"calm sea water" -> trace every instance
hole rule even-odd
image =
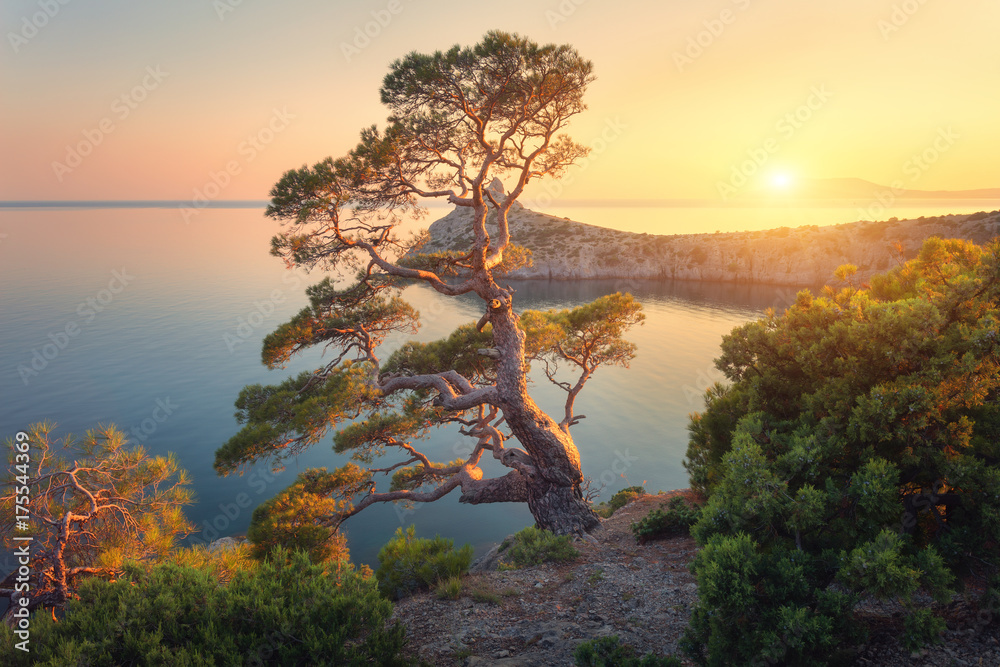
[[[304,288],[322,277],[291,272],[267,252],[275,225],[256,210],[205,210],[187,223],[175,209],[116,209],[112,210],[0,210],[0,327],[0,387],[0,432],[6,438],[40,420],[56,421],[59,435],[82,432],[100,423],[118,423],[152,454],[174,452],[193,477],[198,502],[187,511],[206,539],[245,532],[253,508],[291,483],[297,471],[316,466],[336,467],[346,460],[332,452],[329,437],[276,474],[261,464],[242,475],[218,478],[211,467],[216,449],[238,430],[232,402],[246,383],[274,383],[320,362],[319,352],[297,360],[284,371],[268,371],[259,360],[261,338],[305,305]],[[518,309],[568,308],[618,290],[633,292],[645,306],[646,324],[628,335],[640,348],[631,369],[600,369],[577,400],[578,413],[588,416],[573,431],[587,475],[604,484],[603,499],[625,486],[642,483],[651,491],[687,487],[683,459],[688,414],[701,408],[700,394],[719,375],[712,366],[722,335],[771,306],[783,306],[795,290],[714,284],[600,281],[570,283],[525,281],[514,284]],[[531,523],[530,513],[521,505],[462,506],[456,494],[410,511],[391,505],[373,507],[345,523],[355,561],[373,563],[379,547],[401,526],[415,522],[419,535],[441,534],[480,549]],[[416,285],[404,294],[425,316],[419,340],[442,338],[458,324],[478,319],[483,309],[476,297],[448,298]],[[440,431],[423,444],[433,459],[450,460],[467,445],[457,431]],[[541,378],[533,392],[542,407],[558,414],[563,393]],[[487,475],[505,473],[490,460],[484,468]]]

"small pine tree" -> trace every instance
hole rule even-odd
[[[48,422],[32,425],[27,432],[8,442],[9,472],[0,479],[0,525],[15,527],[15,517],[24,513],[17,501],[27,496],[30,531],[3,530],[0,543],[9,553],[24,543],[14,541],[16,535],[32,535],[29,609],[56,609],[72,599],[79,584],[89,577],[111,577],[120,572],[125,560],[161,561],[175,550],[177,538],[188,535],[193,529],[180,508],[192,502],[187,472],[180,468],[173,455],[149,457],[142,447],[129,447],[127,436],[115,426],[99,426],[78,440],[69,435],[59,439],[52,436],[56,425]],[[12,600],[5,619],[20,606],[21,594],[15,586],[16,570],[0,583],[0,597]]]

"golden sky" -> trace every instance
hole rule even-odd
[[[842,0],[835,3],[798,0],[738,0],[634,2],[591,0],[512,0],[503,3],[403,0],[371,0],[362,2],[233,0],[126,1],[4,0],[0,13],[5,45],[0,46],[0,200],[144,199],[263,199],[284,170],[348,151],[364,126],[385,121],[377,90],[390,62],[406,53],[475,44],[489,28],[518,32],[541,43],[569,43],[594,62],[597,79],[586,96],[590,108],[569,129],[576,140],[594,147],[591,158],[551,192],[567,199],[719,198],[721,184],[752,187],[762,179],[856,177],[887,185],[895,180],[915,189],[1000,188],[1000,40],[1000,3],[991,0]],[[735,173],[753,172],[745,186]],[[536,184],[529,197],[546,191]]]

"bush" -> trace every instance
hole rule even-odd
[[[401,656],[405,640],[404,627],[390,621],[393,605],[379,595],[374,581],[355,572],[348,561],[322,566],[312,564],[304,553],[289,555],[279,550],[274,559],[260,565],[256,572],[238,572],[228,585],[222,585],[207,572],[167,563],[146,570],[134,564],[127,566],[125,576],[114,582],[93,579],[81,583],[78,599],[68,603],[65,616],[58,624],[42,613],[32,618],[30,654],[14,649],[6,626],[0,633],[0,664],[15,666],[30,664],[57,667],[73,664],[114,665],[224,665],[307,664],[314,665],[407,664]]]
[[[499,551],[504,555],[500,567],[517,568],[533,566],[546,562],[562,562],[572,560],[579,556],[579,551],[573,547],[569,536],[557,536],[549,531],[530,526],[524,529],[502,543]]]
[[[732,386],[727,386],[717,383],[706,391],[705,398],[706,408],[704,412],[691,415],[691,421],[687,428],[689,432],[689,442],[685,458],[682,464],[688,472],[692,490],[706,497],[711,494],[719,480],[722,456],[731,449],[732,433],[738,421],[748,412],[747,399],[747,392],[735,390]]]
[[[604,518],[608,518],[615,512],[640,496],[646,493],[645,489],[641,486],[630,486],[615,493],[607,504],[601,502],[594,511],[600,516]]]
[[[979,603],[980,609],[986,611],[990,619],[994,622],[1000,621],[1000,574],[996,574],[993,578],[991,583],[988,587]]]
[[[262,562],[252,557],[252,546],[244,542],[231,547],[210,549],[204,545],[196,545],[174,551],[171,555],[170,562],[182,567],[192,568],[207,573],[224,585],[229,583],[238,572],[256,570]]]
[[[482,588],[476,588],[470,591],[470,595],[475,602],[497,605],[500,605],[500,595],[494,591]]]
[[[631,524],[631,531],[640,544],[650,540],[690,533],[691,526],[696,523],[700,515],[700,509],[690,505],[680,496],[675,496],[670,500],[666,510],[654,509],[638,522]]]
[[[621,644],[618,636],[609,636],[583,642],[577,646],[574,652],[574,664],[578,667],[681,667],[680,661],[673,657],[658,657],[651,653],[639,658],[633,646]]]
[[[322,522],[340,510],[340,503],[329,496],[336,488],[336,476],[321,468],[306,470],[298,475],[296,482],[259,506],[253,512],[247,536],[253,546],[252,553],[255,558],[265,559],[277,548],[293,551],[302,550],[308,553],[313,562],[320,563],[330,560],[349,560],[346,537]]]
[[[456,575],[445,579],[440,580],[435,588],[435,593],[439,599],[446,599],[457,600],[461,596],[462,590],[462,579],[460,575]]]
[[[836,664],[836,653],[842,638],[855,639],[857,635],[849,625],[849,611],[856,600],[852,595],[830,591],[815,591],[809,580],[815,564],[795,550],[777,550],[769,554],[764,554],[756,541],[743,533],[733,536],[715,535],[699,552],[691,566],[697,577],[699,599],[693,610],[689,626],[680,645],[699,665],[770,664],[819,665]]]
[[[915,651],[929,644],[940,642],[942,633],[948,628],[944,620],[934,615],[930,609],[918,609],[907,615],[904,622],[904,634],[902,642],[906,650]]]
[[[430,588],[451,577],[459,576],[467,571],[472,561],[473,547],[467,544],[455,551],[453,540],[436,536],[433,540],[415,537],[415,528],[412,524],[405,532],[399,527],[393,539],[383,546],[378,555],[379,566],[375,573],[380,590],[391,599],[399,599],[419,590]]]
[[[719,664],[736,656],[772,655],[777,649],[805,663],[850,640],[854,628],[837,620],[851,618],[856,596],[898,600],[911,609],[904,641],[914,645],[933,637],[940,626],[933,616],[912,606],[913,593],[921,588],[939,601],[950,600],[952,583],[970,573],[981,575],[1000,567],[996,536],[1000,530],[1000,351],[1000,241],[983,248],[962,240],[927,239],[917,258],[859,288],[826,289],[820,298],[802,290],[787,311],[741,326],[724,338],[718,365],[732,385],[709,393],[706,413],[692,420],[688,470],[710,493],[692,533],[704,549],[694,564],[701,600],[693,617],[686,650],[702,664]],[[833,583],[852,597],[830,598]],[[727,573],[744,562],[751,569]]]

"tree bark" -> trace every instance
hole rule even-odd
[[[528,502],[529,498],[526,484],[523,476],[518,471],[512,471],[502,477],[463,483],[460,502],[468,504],[480,504],[502,502],[514,502],[523,503]]]
[[[600,526],[600,519],[584,499],[580,487],[583,480],[579,452],[569,434],[537,406],[528,393],[524,357],[524,334],[513,311],[511,294],[490,282],[487,291],[488,317],[493,329],[494,347],[499,353],[497,376],[497,399],[507,425],[530,456],[537,473],[525,479],[528,506],[539,527],[560,534],[582,534]]]
[[[584,499],[579,484],[568,486],[546,484],[528,484],[528,506],[539,527],[559,535],[568,534],[582,534],[590,532],[600,525],[600,519]]]

